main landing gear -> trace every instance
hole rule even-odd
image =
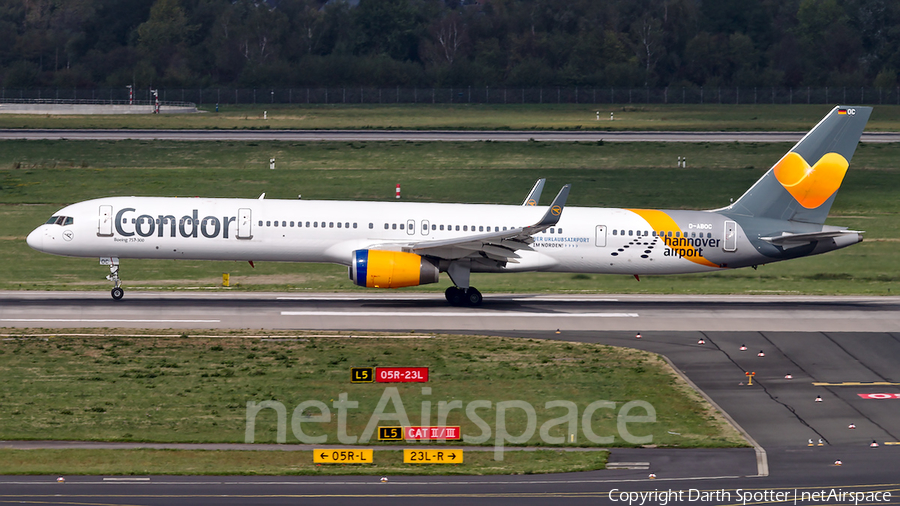
[[[483,298],[481,293],[473,287],[463,289],[455,286],[451,286],[445,292],[445,296],[448,302],[453,306],[477,306],[481,305]]]
[[[471,269],[471,261],[463,259],[451,262],[446,270],[448,274],[455,286],[449,287],[445,292],[445,296],[448,302],[453,306],[477,306],[481,305],[483,298],[481,293],[476,289],[469,285],[469,281]]]
[[[110,258],[101,258],[100,261],[101,265],[108,265],[110,270],[110,274],[106,276],[106,279],[111,281],[115,284],[111,291],[112,298],[117,301],[121,300],[124,296],[124,290],[121,286],[121,281],[118,275],[119,267],[119,262],[118,258]]]

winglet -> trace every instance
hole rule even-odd
[[[532,226],[533,228],[554,226],[559,221],[571,187],[571,184],[565,184],[562,188],[551,204],[544,216],[539,222]]]
[[[531,191],[523,202],[521,206],[537,206],[543,190],[546,181],[545,177],[537,180]]]

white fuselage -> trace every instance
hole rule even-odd
[[[354,249],[400,249],[425,241],[450,239],[525,226],[539,220],[547,210],[543,207],[465,204],[195,198],[109,197],[69,205],[54,215],[74,218],[69,225],[44,224],[29,235],[28,244],[38,250],[63,256],[166,259],[321,262],[349,265]],[[663,243],[656,230],[641,215],[627,209],[566,207],[557,225],[536,235],[530,250],[519,251],[519,261],[490,271],[502,272],[531,271],[643,274],[664,274],[712,271],[719,268],[687,259]],[[716,213],[679,211],[695,214],[700,238],[690,238],[698,257],[714,252],[721,256],[723,230],[710,224]],[[671,227],[687,238],[694,224]]]

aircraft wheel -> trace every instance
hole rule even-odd
[[[122,299],[124,295],[124,290],[120,287],[116,287],[111,290],[111,295],[114,300],[118,301]]]
[[[454,286],[452,286],[447,288],[445,292],[445,297],[448,302],[453,306],[459,306],[463,305],[464,299],[464,294],[462,290]]]
[[[471,306],[480,306],[482,302],[483,298],[481,293],[476,289],[473,286],[464,291],[464,297],[466,305]]]

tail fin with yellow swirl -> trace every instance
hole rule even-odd
[[[862,133],[872,111],[872,107],[852,107],[838,106],[833,109],[739,199],[721,212],[727,214],[808,223],[823,224],[826,218],[845,175]]]

